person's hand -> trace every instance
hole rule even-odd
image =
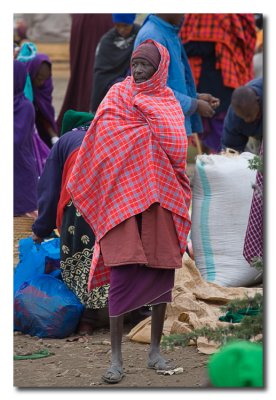
[[[51,136],[51,142],[53,146],[59,139],[59,137],[57,136],[53,136],[52,138]]]
[[[32,233],[32,238],[35,243],[41,243],[43,240],[44,239],[38,236],[33,232]]]
[[[46,129],[51,141],[51,144],[54,145],[59,139],[59,137],[57,133],[52,127],[49,123],[48,120],[45,124]]]
[[[198,99],[197,102],[198,106],[197,107],[197,112],[198,112],[200,116],[210,118],[215,114],[215,112],[214,110],[207,101]]]
[[[212,96],[210,97],[212,97],[210,102],[209,103],[214,110],[218,108],[220,104],[220,99],[216,98]]]
[[[199,100],[204,100],[208,102],[213,109],[217,109],[220,104],[220,99],[215,97],[210,94],[206,93],[202,93],[197,95]]]
[[[20,49],[20,46],[14,46],[13,56],[14,60],[15,58],[16,60],[19,53]]]

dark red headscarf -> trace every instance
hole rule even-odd
[[[153,65],[157,71],[161,58],[160,54],[156,46],[152,43],[143,43],[135,49],[132,55],[131,60],[135,58],[141,58],[146,60]]]

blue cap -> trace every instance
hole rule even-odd
[[[112,19],[114,23],[120,23],[133,24],[136,17],[136,14],[112,14]]]

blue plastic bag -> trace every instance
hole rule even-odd
[[[14,299],[14,329],[33,336],[53,338],[63,338],[68,336],[75,332],[84,307],[74,293],[66,286],[64,282],[48,274],[40,274],[22,284],[20,288],[16,293]]]
[[[35,244],[31,236],[30,237],[19,240],[19,262],[15,269],[14,274],[14,295],[19,288],[21,284],[39,274],[46,273],[52,273],[45,270],[46,263],[50,260],[57,260],[58,263],[60,259],[60,238],[56,238],[46,241],[45,241],[40,244]],[[54,268],[55,270],[58,268]],[[53,273],[56,274],[57,272]]]
[[[60,267],[60,259],[54,259],[51,257],[46,256],[45,259],[45,266],[44,273],[46,274],[50,274],[55,277],[62,280],[61,270]]]

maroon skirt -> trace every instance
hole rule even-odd
[[[171,212],[161,207],[158,203],[154,203],[149,209],[138,215],[132,217],[118,225],[107,233],[100,242],[101,251],[105,265],[111,267],[110,276],[109,307],[109,315],[114,317],[133,310],[145,305],[152,305],[171,301],[171,292],[174,285],[174,276],[175,268],[180,268],[182,264],[182,260],[179,243]]]

